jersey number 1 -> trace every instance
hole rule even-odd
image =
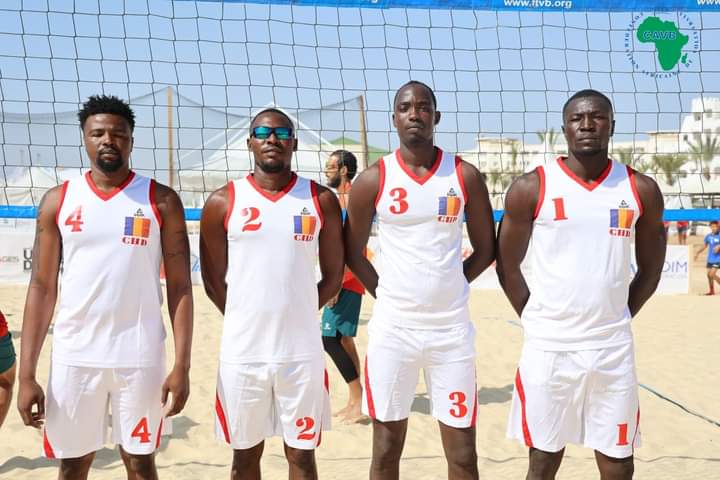
[[[554,221],[566,220],[568,219],[565,213],[564,200],[561,196],[558,198],[553,198],[552,200],[554,204],[555,214]]]
[[[82,206],[77,206],[67,218],[64,223],[66,225],[72,226],[71,232],[78,232],[82,231],[81,226],[84,222],[82,220]]]

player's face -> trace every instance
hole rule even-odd
[[[129,159],[133,144],[132,132],[130,126],[124,117],[113,114],[96,114],[87,118],[83,130],[83,135],[86,151],[92,163],[105,173],[113,173],[128,165]]]
[[[397,96],[394,107],[393,123],[403,144],[410,145],[431,142],[433,138],[434,126],[439,122],[440,113],[436,112],[430,92],[423,85],[411,84],[401,89]]]
[[[710,226],[712,234],[717,234],[717,233],[720,228],[718,224],[711,224]]]
[[[587,156],[594,155],[608,150],[609,140],[614,130],[613,112],[608,104],[600,98],[591,96],[577,98],[568,105],[564,117],[563,131],[567,140],[568,150],[577,156]]]
[[[247,141],[248,147],[253,154],[255,162],[255,166],[266,173],[278,173],[287,170],[291,170],[291,164],[293,152],[297,149],[297,141],[293,134],[289,139],[279,139],[275,133],[271,133],[267,138],[259,138],[251,134]],[[271,128],[284,127],[292,129],[290,122],[282,115],[275,112],[267,112],[257,117],[251,127],[251,131],[256,127],[267,127]]]
[[[330,156],[327,161],[325,168],[326,184],[331,188],[335,189],[339,187],[341,183],[342,178],[342,174],[341,169],[338,168],[338,162],[336,156]]]

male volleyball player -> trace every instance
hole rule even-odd
[[[159,445],[164,417],[180,413],[188,397],[193,306],[189,264],[189,246],[182,204],[177,194],[171,189],[133,172],[128,165],[133,143],[134,113],[126,103],[113,96],[91,96],[78,114],[91,171],[49,190],[39,206],[31,278],[26,300],[21,343],[18,408],[25,424],[38,428],[44,423],[43,450],[46,457],[60,459],[60,479],[86,479],[96,451],[104,445],[108,420],[108,404],[112,410],[112,438],[120,450],[129,478],[157,479],[154,454]],[[36,380],[37,361],[55,308],[61,260],[63,267],[59,308],[54,322],[52,358],[47,397]],[[171,373],[165,378],[165,332],[161,311],[160,261],[165,267],[168,303],[175,343],[175,362]]]
[[[655,182],[625,165],[608,158],[608,144],[614,130],[613,107],[608,97],[594,90],[583,90],[573,95],[563,107],[563,127],[569,154],[518,178],[508,192],[498,240],[498,274],[507,297],[522,320],[525,339],[517,373],[507,436],[523,441],[530,449],[527,479],[554,479],[567,443],[577,443],[593,449],[602,479],[631,479],[633,472],[633,450],[640,444],[638,390],[630,321],[654,292],[661,276],[666,246],[666,236],[662,220],[663,198]],[[528,251],[533,280],[529,287],[519,266]],[[630,281],[631,243],[634,237],[637,272]]]
[[[376,300],[369,328],[369,340],[364,377],[363,411],[373,419],[373,454],[370,479],[399,479],[399,464],[419,371],[423,368],[434,417],[438,420],[450,479],[472,479],[478,476],[475,442],[475,424],[477,403],[474,334],[468,307],[469,285],[494,259],[494,224],[487,189],[478,170],[458,157],[434,145],[434,130],[441,118],[433,91],[421,82],[409,81],[395,93],[393,120],[400,142],[399,149],[381,159],[358,177],[351,192],[345,232],[348,265]],[[379,248],[378,271],[364,255],[373,218],[377,217]],[[473,252],[463,263],[461,254],[464,218]]]
[[[715,295],[715,283],[720,284],[720,278],[717,274],[717,272],[720,267],[720,230],[718,221],[711,221],[710,226],[711,232],[706,235],[704,239],[704,244],[702,248],[696,252],[694,259],[696,260],[707,247],[708,251],[706,265],[709,291],[704,295]]]
[[[361,410],[362,396],[362,388],[359,376],[360,368],[359,359],[354,341],[357,331],[364,287],[349,269],[345,269],[341,290],[325,306],[322,316],[322,338],[324,347],[348,385],[349,393],[347,405],[334,415],[343,416],[346,422],[355,422],[363,418]],[[357,172],[357,160],[354,154],[346,150],[337,150],[328,157],[325,172],[328,186],[336,190],[342,210],[346,213],[351,183]]]
[[[11,402],[16,373],[16,357],[6,318],[0,310],[0,425],[1,427],[7,414]]]
[[[279,109],[266,109],[257,114],[251,122],[247,144],[255,160],[254,172],[245,177],[232,181],[209,196],[202,213],[200,247],[203,281],[207,294],[224,316],[216,401],[216,430],[218,437],[233,448],[232,479],[260,479],[260,459],[266,438],[282,434],[291,479],[317,479],[314,450],[320,443],[322,430],[330,427],[329,402],[324,364],[324,355],[317,312],[340,288],[343,272],[342,220],[338,201],[330,190],[295,174],[290,167],[297,144],[293,122]],[[316,283],[315,268],[318,256],[322,279]]]

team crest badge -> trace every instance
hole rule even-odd
[[[307,208],[303,208],[300,215],[293,216],[294,228],[294,234],[293,238],[298,241],[312,241],[314,238],[315,229],[317,221],[317,218],[311,214]]]
[[[151,223],[149,218],[145,218],[142,209],[138,209],[133,216],[125,217],[124,235],[122,238],[122,243],[130,245],[143,246],[147,245],[148,239],[150,232],[150,225]]]
[[[622,237],[631,237],[631,229],[634,216],[634,211],[629,206],[626,201],[623,200],[617,209],[610,209],[610,226],[609,231],[610,235]]]
[[[440,197],[438,199],[438,215],[437,220],[441,223],[453,223],[457,221],[461,205],[460,199],[452,187],[448,192],[446,196]]]

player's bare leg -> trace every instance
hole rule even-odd
[[[377,420],[373,420],[373,438],[372,461],[370,471],[370,480],[395,480],[399,479],[399,464],[407,433],[408,419],[398,421],[382,422]]]
[[[16,375],[16,363],[4,372],[0,374],[0,427],[2,425],[9,409],[12,397],[14,384]]]
[[[248,449],[237,449],[233,450],[233,461],[231,471],[231,480],[261,480],[260,465],[260,461],[264,448],[264,440],[257,445]]]
[[[529,467],[526,480],[554,480],[561,463],[565,449],[555,452],[546,452],[534,448],[530,448],[529,453]]]
[[[364,418],[361,410],[362,394],[362,386],[359,378],[348,383],[349,393],[348,404],[342,410],[345,423],[353,423]],[[359,376],[361,371],[359,358],[353,337],[341,336],[341,344],[351,359]]]
[[[289,466],[289,480],[317,480],[317,470],[314,453],[314,450],[307,450],[297,449],[284,444],[285,453]]]
[[[607,456],[595,450],[595,455],[600,474],[600,480],[631,480],[634,472],[634,457],[630,456],[625,458],[615,458]]]
[[[82,457],[61,459],[59,471],[58,480],[86,480],[93,460],[95,456],[95,452],[92,452]]]
[[[128,480],[157,480],[158,478],[157,471],[155,463],[154,454],[138,455],[128,453],[120,446],[119,448],[121,457],[126,468]]]
[[[705,295],[714,295],[715,291],[715,287],[714,284],[716,280],[717,282],[717,274],[716,276],[717,269],[715,268],[710,268],[707,270],[707,274],[709,290],[707,294]]]
[[[441,438],[445,454],[448,464],[448,480],[475,480],[479,478],[478,467],[478,461],[475,444],[476,440],[476,431],[475,427],[463,428],[454,428],[439,422]]]

